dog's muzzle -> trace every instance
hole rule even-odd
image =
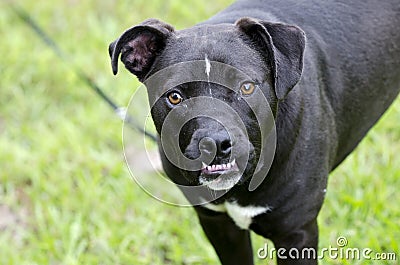
[[[241,145],[248,144],[248,140],[243,141],[239,141],[239,139],[244,138],[237,135],[229,135],[225,129],[221,128],[215,130],[209,129],[202,129],[196,130],[193,134],[190,142],[185,151],[186,156],[192,159],[198,157],[202,153],[209,157],[210,156],[214,155],[214,158],[209,159],[210,163],[206,163],[202,161],[201,169],[199,171],[199,184],[204,185],[213,190],[227,190],[231,188],[239,182],[247,165],[249,154],[244,152],[246,148],[242,148]]]

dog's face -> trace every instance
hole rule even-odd
[[[179,168],[182,176],[192,185],[204,185],[213,190],[227,190],[238,184],[245,183],[260,165],[263,137],[263,126],[259,125],[266,108],[275,114],[278,101],[283,99],[299,80],[301,74],[305,39],[302,31],[297,27],[280,24],[275,24],[244,18],[234,24],[202,25],[176,32],[171,26],[157,20],[149,20],[128,30],[117,40],[111,44],[109,49],[114,73],[117,74],[119,53],[126,68],[147,85],[154,124],[161,137],[163,151],[173,164]],[[163,69],[170,69],[160,75]]]

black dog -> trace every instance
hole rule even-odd
[[[182,120],[182,129],[174,134],[179,138],[179,148],[186,158],[195,160],[204,155],[209,163],[200,164],[197,170],[183,169],[173,163],[160,143],[160,151],[165,172],[174,182],[184,185],[203,185],[212,191],[227,191],[222,196],[208,204],[195,206],[201,225],[223,264],[253,264],[249,229],[273,241],[277,249],[317,249],[318,239],[317,216],[324,199],[328,174],[339,165],[356,146],[394,100],[400,89],[400,5],[398,0],[373,1],[369,0],[355,1],[241,0],[207,21],[188,29],[176,31],[169,25],[157,20],[148,20],[126,31],[109,48],[114,75],[117,71],[119,53],[127,69],[145,83],[158,71],[179,63],[203,60],[207,74],[212,73],[215,62],[225,63],[246,74],[251,80],[233,76],[224,79],[232,80],[231,87],[202,80],[168,85],[168,80],[177,80],[191,72],[186,68],[179,72],[169,71],[165,86],[162,82],[148,86],[153,118],[157,131],[161,135],[164,126],[176,127],[173,119],[163,122],[171,112],[195,98],[212,97],[218,102],[192,105],[199,110],[203,104],[204,113],[220,111],[224,102],[237,112],[247,132],[242,129],[229,129],[219,120],[200,115],[188,120]],[[264,157],[260,155],[262,128],[256,119],[258,98],[248,103],[258,91],[267,99],[276,124],[276,150],[272,165],[264,181],[254,191],[248,191],[252,176],[260,170],[256,166]],[[316,256],[278,258],[278,264],[317,264]],[[224,122],[235,128],[236,119],[228,115]],[[177,120],[187,114],[181,111],[175,116]],[[194,197],[185,192],[190,201]],[[247,159],[240,159],[243,153]]]

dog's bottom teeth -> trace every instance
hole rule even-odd
[[[204,171],[208,171],[208,173],[212,173],[218,171],[224,171],[233,169],[237,169],[236,160],[234,159],[230,162],[226,164],[208,165],[206,165],[203,161],[202,163],[202,167],[201,169],[204,173]]]

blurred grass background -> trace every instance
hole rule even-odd
[[[124,163],[121,140],[121,123],[110,110],[71,70],[68,65],[60,61],[11,10],[8,2],[2,1],[0,5],[0,31],[1,37],[0,78],[0,264],[217,264],[217,258],[202,232],[192,209],[174,207],[163,204],[146,195],[132,180]],[[320,231],[320,247],[336,246],[336,238],[343,235],[349,240],[349,247],[370,248],[375,252],[396,252],[399,260],[400,224],[400,155],[400,98],[395,103],[359,147],[331,177],[326,202],[319,217]],[[156,17],[172,24],[178,29],[190,26],[214,14],[233,0],[200,1],[164,0],[107,1],[101,0],[29,1],[13,1],[25,8],[87,74],[121,105],[126,105],[133,91],[140,84],[126,71],[120,71],[117,77],[112,76],[107,47],[125,29],[150,17]],[[326,259],[320,264],[397,264],[398,261],[351,261]],[[264,245],[265,240],[253,235],[255,251]],[[264,260],[256,264],[273,264]]]

